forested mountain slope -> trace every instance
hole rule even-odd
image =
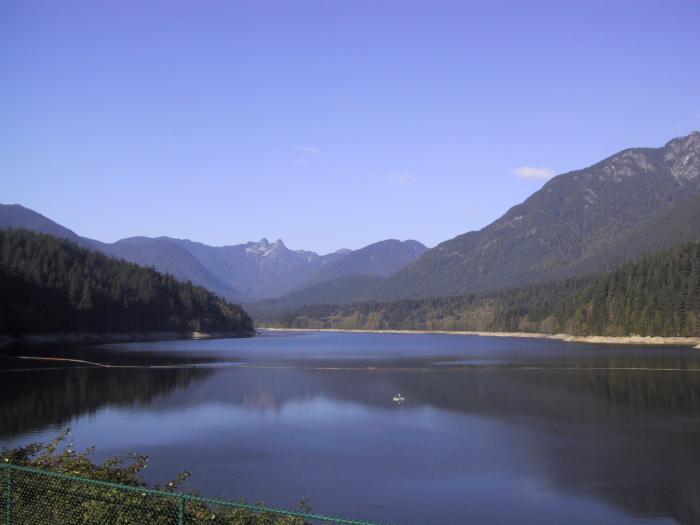
[[[391,239],[371,244],[363,248],[346,253],[343,257],[326,265],[318,270],[306,281],[302,284],[303,288],[349,276],[364,276],[387,277],[406,266],[427,251],[427,247],[415,240],[400,241],[395,239]]]
[[[283,327],[307,328],[382,329],[516,331],[586,335],[609,335],[700,336],[700,242],[695,242],[647,256],[636,262],[626,263],[614,271],[582,278],[532,285],[482,297],[471,295],[444,298],[387,302],[367,302],[336,306],[309,306],[283,313],[267,324]]]
[[[386,300],[492,293],[518,286],[580,276],[614,269],[621,264],[652,252],[700,239],[700,133],[672,140],[662,148],[638,148],[623,151],[591,167],[556,177],[523,203],[513,208],[501,218],[480,231],[470,232],[438,245],[383,280],[321,280],[278,299],[251,305],[256,314],[268,317],[283,309],[331,302],[341,304],[367,299]],[[327,273],[332,266],[318,273]]]
[[[637,148],[625,150],[588,168],[557,176],[524,202],[514,207],[498,220],[480,231],[470,232],[440,244],[392,276],[374,291],[373,297],[379,299],[433,297],[469,293],[484,293],[556,278],[573,277],[596,270],[610,269],[621,262],[658,247],[657,221],[664,221],[667,246],[700,237],[700,222],[678,224],[663,218],[677,207],[682,207],[700,193],[700,133],[694,132],[688,136],[674,139],[661,148]],[[692,205],[686,211],[693,215]]]
[[[81,331],[87,332],[212,331],[234,332],[243,335],[251,335],[254,329],[251,319],[241,307],[229,303],[201,287],[178,281],[173,277],[83,248],[69,241],[24,230],[0,230],[0,332],[15,334],[20,333],[62,332]]]
[[[307,305],[326,304],[342,304],[369,299],[370,291],[386,279],[382,277],[363,275],[349,275],[304,288],[280,298],[264,300],[245,305],[247,310],[256,319],[269,319],[277,313]]]
[[[555,177],[520,205],[515,206],[495,222],[478,231],[466,233],[428,250],[416,241],[383,241],[355,251],[343,250],[323,256],[306,250],[290,250],[279,240],[216,247],[181,239],[135,237],[108,244],[85,238],[22,206],[0,206],[0,228],[23,227],[58,235],[109,254],[165,271],[203,286],[231,300],[250,302],[279,298],[265,303],[292,306],[330,300],[341,303],[364,298],[380,300],[435,297],[472,293],[493,293],[513,287],[614,269],[618,265],[652,251],[700,238],[700,133],[674,139],[661,148],[635,148],[622,151],[590,167]],[[353,278],[357,276],[377,277],[373,279]]]
[[[173,275],[180,280],[189,280],[208,289],[229,300],[247,302],[280,297],[309,286],[346,276],[388,276],[399,270],[425,252],[427,248],[417,241],[381,241],[357,250],[340,250],[324,255],[305,250],[291,250],[280,240],[270,243],[267,239],[237,245],[211,246],[190,240],[167,237],[129,237],[110,244],[83,237],[40,214],[23,206],[0,204],[0,229],[22,228],[71,240],[83,246]]]
[[[242,292],[223,282],[217,277],[189,252],[183,248],[167,239],[155,239],[136,237],[115,242],[111,244],[100,244],[97,248],[102,252],[115,257],[144,266],[152,267],[161,273],[169,273],[179,280],[190,281],[194,284],[205,288],[229,300],[235,301],[246,297]]]

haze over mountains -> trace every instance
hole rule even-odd
[[[230,300],[248,302],[281,296],[308,285],[314,285],[342,277],[359,275],[366,276],[389,276],[425,252],[427,248],[417,241],[404,241],[390,240],[378,242],[358,250],[341,250],[324,256],[311,251],[288,249],[281,240],[270,242],[266,239],[239,245],[215,247],[188,240],[160,237],[156,238],[140,237],[126,238],[110,244],[83,237],[34,211],[19,205],[0,205],[0,229],[23,228],[67,239],[89,248],[145,266],[151,266],[160,271],[205,287]]]
[[[325,256],[304,250],[291,251],[279,240],[272,243],[266,240],[233,246],[213,247],[184,239],[135,237],[108,244],[81,237],[33,211],[17,206],[0,206],[0,228],[22,227],[67,238],[117,257],[149,266],[208,288],[226,298],[247,303],[249,311],[262,313],[315,304],[339,304],[363,300],[413,299],[491,293],[523,285],[605,271],[650,252],[700,239],[700,131],[689,135],[672,140],[660,148],[629,148],[589,167],[557,176],[523,202],[483,229],[469,232],[444,242],[429,250],[417,241],[386,240],[354,251],[342,250]]]

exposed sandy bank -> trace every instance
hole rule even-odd
[[[361,333],[408,334],[433,334],[466,335],[489,337],[507,337],[552,339],[567,342],[575,342],[597,344],[642,345],[660,345],[691,346],[700,349],[700,337],[650,337],[633,335],[627,336],[576,336],[568,334],[555,334],[520,332],[494,332],[460,331],[418,330],[364,330],[342,329],[302,329],[280,328],[262,328],[261,329],[272,331],[303,332],[338,332]]]

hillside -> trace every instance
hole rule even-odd
[[[179,279],[190,280],[230,300],[248,303],[254,311],[265,312],[327,302],[344,303],[365,299],[388,300],[494,293],[514,287],[606,271],[651,252],[700,239],[700,133],[674,139],[661,148],[635,148],[622,151],[590,167],[555,177],[531,196],[484,229],[466,233],[428,250],[416,241],[385,240],[357,250],[342,250],[325,255],[303,250],[289,250],[280,239],[217,247],[182,239],[135,237],[108,244],[82,237],[39,214],[17,205],[0,207],[0,228],[26,228],[64,237],[107,254],[173,274]]]
[[[619,265],[629,260],[637,259],[646,254],[653,252],[671,248],[684,243],[700,240],[700,194],[695,194],[686,199],[680,200],[678,204],[658,217],[642,221],[639,225],[629,230],[622,238],[610,240],[595,253],[589,256],[582,258],[571,265],[568,270],[572,275],[586,273],[593,273],[603,271]]]
[[[392,275],[425,253],[428,249],[421,243],[414,240],[399,241],[395,239],[391,239],[372,244],[360,249],[348,252],[342,257],[323,266],[301,285],[305,288],[344,277],[353,276],[366,276],[387,277]]]
[[[588,168],[555,177],[523,203],[514,207],[498,220],[479,231],[469,232],[440,244],[379,281],[355,280],[354,283],[321,278],[344,264],[344,259],[319,271],[315,280],[309,280],[305,286],[279,298],[250,306],[257,314],[267,318],[282,310],[328,302],[325,297],[332,297],[335,305],[367,299],[377,300],[416,299],[471,294],[494,293],[518,286],[569,278],[611,270],[624,263],[655,251],[700,239],[700,133],[696,132],[684,137],[674,139],[661,148],[636,148],[623,151]]]
[[[112,244],[100,244],[97,248],[102,252],[124,260],[144,266],[152,267],[161,273],[169,273],[179,280],[190,281],[194,284],[205,288],[228,300],[241,300],[246,297],[242,292],[223,282],[204,266],[188,251],[176,244],[166,239],[152,239],[141,237],[137,237],[118,241]]]
[[[357,250],[341,250],[324,255],[305,250],[291,250],[280,240],[270,243],[267,239],[237,245],[211,246],[190,240],[167,237],[133,237],[122,239],[114,243],[106,243],[83,237],[40,214],[20,205],[0,205],[0,229],[20,228],[61,237],[112,256],[169,273],[181,280],[188,280],[230,300],[238,302],[249,302],[280,297],[309,286],[347,276],[388,276],[401,269],[425,252],[426,248],[419,242],[390,240],[379,242]]]
[[[42,233],[69,240],[85,247],[93,247],[94,241],[80,236],[71,230],[40,214],[30,209],[18,204],[6,205],[8,204],[0,204],[0,230],[19,228],[29,230],[38,233]]]
[[[289,249],[281,239],[270,243],[267,239],[262,239],[258,242],[249,242],[244,244],[216,247],[186,240],[164,238],[168,241],[176,244],[191,254],[223,282],[240,289],[246,301],[275,297],[291,292],[325,265],[345,255],[341,253],[321,255],[311,251]]]
[[[349,275],[304,288],[280,298],[263,300],[245,305],[248,312],[256,319],[269,319],[277,313],[307,305],[328,304],[341,304],[368,299],[371,290],[383,282],[385,278],[379,276],[359,275]]]
[[[251,319],[241,307],[229,303],[201,287],[178,281],[170,275],[163,275],[154,270],[118,260],[55,237],[22,230],[0,230],[0,332],[13,334],[80,331],[84,332],[219,331],[234,332],[241,335],[251,335],[254,329]]]
[[[436,297],[456,294],[493,292],[515,286],[560,278],[573,277],[596,270],[611,269],[622,261],[659,248],[658,221],[664,222],[665,246],[700,238],[700,221],[683,224],[667,220],[666,216],[676,208],[685,206],[689,199],[700,194],[700,132],[672,140],[661,148],[635,148],[620,152],[588,168],[563,174],[552,179],[523,203],[514,207],[498,220],[479,231],[470,232],[440,244],[391,277],[372,293],[375,299]],[[693,213],[693,205],[685,211]]]
[[[627,263],[614,271],[577,279],[538,284],[480,297],[473,295],[432,299],[358,303],[336,306],[308,306],[281,314],[267,324],[280,327],[303,328],[455,330],[558,333],[580,335],[609,335],[700,336],[700,243],[695,242],[647,256],[636,262]]]

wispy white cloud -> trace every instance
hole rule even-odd
[[[409,171],[405,170],[394,170],[392,171],[380,176],[375,175],[371,178],[381,180],[391,184],[402,185],[406,185],[411,184],[416,181],[416,177]]]
[[[317,156],[321,156],[321,149],[311,146],[303,146],[297,145],[292,148],[295,152],[310,155]]]
[[[318,147],[311,146],[296,145],[289,148],[292,155],[291,161],[294,165],[301,166],[308,166],[313,164],[313,159],[321,156],[321,151]]]
[[[523,166],[513,170],[514,174],[523,179],[530,180],[537,180],[539,181],[548,180],[555,176],[555,172],[549,168],[545,167],[539,167]]]

